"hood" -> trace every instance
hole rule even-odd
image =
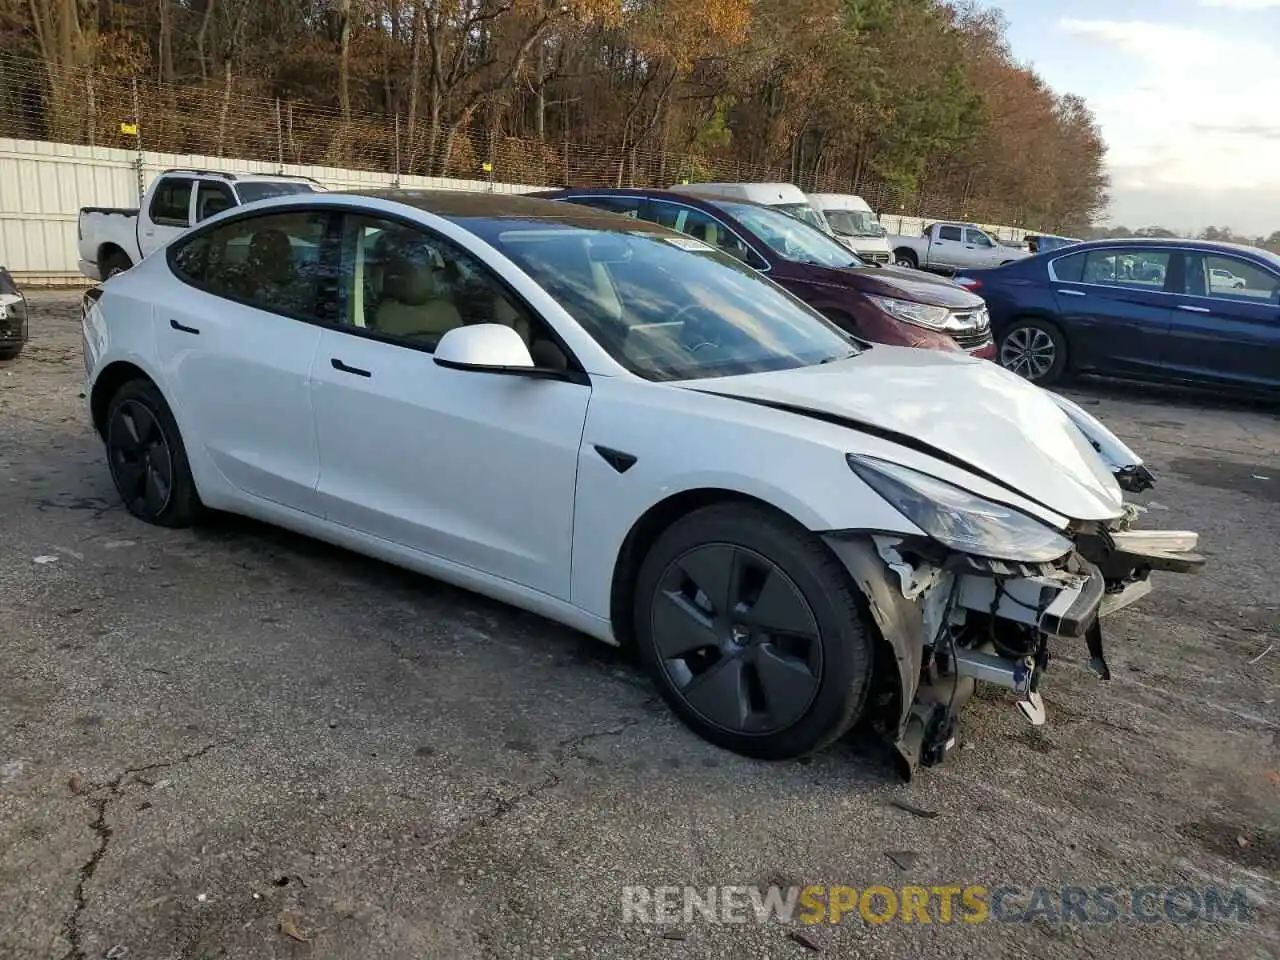
[[[874,267],[833,268],[830,273],[841,276],[841,283],[861,292],[954,309],[976,309],[985,305],[982,298],[948,279],[923,272],[894,266]]]
[[[924,444],[1063,516],[1078,520],[1112,519],[1122,512],[1123,498],[1119,485],[1092,445],[1051,394],[994,364],[947,352],[878,345],[848,360],[784,371],[702,380],[685,384],[690,388],[847,420],[874,430],[900,435],[902,444]]]

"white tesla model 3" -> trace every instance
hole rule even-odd
[[[121,498],[142,521],[176,528],[197,521],[205,507],[251,515],[506,601],[613,643],[634,644],[667,702],[697,733],[729,749],[769,759],[798,756],[825,746],[863,718],[898,748],[904,774],[940,760],[956,742],[956,719],[977,680],[1004,685],[1032,724],[1045,721],[1038,688],[1053,636],[1076,639],[1106,675],[1098,618],[1148,591],[1151,569],[1196,570],[1195,533],[1133,531],[1122,491],[1145,488],[1152,478],[1133,453],[1082,409],[989,363],[954,354],[860,343],[729,254],[652,224],[554,202],[486,193],[319,194],[260,202],[215,216],[86,297],[83,332],[89,406]]]

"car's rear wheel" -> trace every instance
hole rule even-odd
[[[918,267],[918,258],[916,254],[909,249],[902,249],[895,251],[894,258],[895,265],[914,269]]]
[[[860,719],[873,665],[873,629],[847,573],[816,536],[765,507],[729,502],[705,507],[682,518],[659,537],[641,565],[636,587],[635,628],[639,652],[667,703],[695,732],[719,746],[756,758],[783,759],[806,755],[833,742]]]
[[[11,345],[0,346],[0,361],[7,361],[15,359],[21,354],[23,347],[23,342],[19,342]]]
[[[197,520],[202,509],[178,426],[167,403],[154,385],[144,380],[133,380],[124,384],[110,400],[104,434],[110,471],[117,490],[129,511],[146,522],[164,527],[185,527]]]
[[[1067,343],[1060,330],[1053,323],[1035,318],[1027,318],[1011,324],[1000,336],[997,349],[997,359],[1001,366],[1040,386],[1047,386],[1061,380],[1066,371],[1068,356]]]

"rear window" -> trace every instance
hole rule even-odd
[[[237,187],[241,202],[245,204],[268,198],[316,192],[315,186],[306,181],[290,182],[278,182],[261,181],[239,183]]]
[[[149,212],[150,219],[157,225],[174,226],[187,226],[189,221],[191,195],[194,181],[188,178],[168,177],[162,179],[157,185],[153,194]]]
[[[1086,253],[1081,252],[1058,258],[1052,261],[1053,274],[1059,280],[1069,282],[1082,282],[1083,278],[1086,257]]]

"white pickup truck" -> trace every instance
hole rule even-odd
[[[100,281],[130,268],[144,257],[200,221],[229,208],[276,196],[322,190],[321,185],[311,179],[276,175],[234,174],[210,171],[173,169],[164,171],[149,186],[139,209],[87,207],[80,209],[78,227],[79,270],[88,279]]]
[[[973,224],[951,223],[936,223],[928,226],[919,238],[891,234],[887,237],[896,265],[949,274],[961,269],[986,268],[993,267],[1029,256],[1027,251],[1004,246],[982,229]]]

